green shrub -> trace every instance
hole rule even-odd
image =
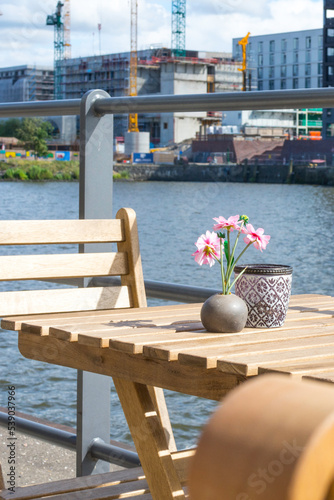
[[[120,179],[122,178],[120,173],[116,172],[114,172],[113,175],[113,179],[116,180]]]
[[[7,169],[4,174],[4,178],[7,179],[14,179],[13,170],[14,169]]]
[[[53,179],[53,174],[50,170],[46,168],[42,168],[40,174],[40,180],[48,180]]]
[[[40,167],[36,165],[32,165],[27,171],[27,175],[30,180],[40,180],[41,178],[41,169]]]
[[[125,179],[129,179],[129,174],[128,170],[124,170],[120,172],[121,178]]]
[[[14,179],[19,179],[21,181],[26,181],[28,178],[27,174],[21,169],[19,168],[14,168],[13,171],[13,175]]]
[[[72,179],[77,180],[79,179],[80,171],[79,167],[75,167],[72,171],[71,173],[72,177]]]
[[[70,181],[72,180],[72,176],[71,173],[67,172],[64,172],[62,175],[64,181]]]

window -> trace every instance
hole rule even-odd
[[[298,78],[293,78],[293,89],[298,89]]]
[[[324,50],[320,49],[318,51],[318,61],[322,61],[323,59],[323,51]]]
[[[330,57],[334,55],[334,48],[332,47],[328,47],[327,50],[327,55]]]
[[[318,45],[319,47],[323,45],[323,37],[322,35],[318,35]]]
[[[281,66],[281,77],[286,77],[286,66]]]
[[[293,41],[293,48],[294,50],[298,50],[299,46],[299,40],[298,38],[294,38]]]
[[[260,80],[258,82],[258,88],[259,92],[261,90],[263,90],[263,82],[264,81]]]
[[[305,60],[306,62],[310,62],[311,60],[311,51],[307,50],[309,51],[306,51]]]
[[[286,51],[287,49],[287,41],[286,39],[282,39],[281,42],[281,49],[282,51]]]
[[[299,66],[297,65],[293,65],[293,76],[298,76],[299,68]]]
[[[258,66],[262,66],[263,64],[263,54],[258,54]]]
[[[298,63],[298,52],[294,52],[293,55],[293,63]]]
[[[260,67],[258,69],[258,79],[262,79],[263,77],[263,69],[264,68]]]
[[[259,41],[261,42],[258,42],[258,52],[261,53],[263,52],[263,41]]]
[[[269,80],[269,90],[274,90],[275,86],[274,88],[274,80]]]
[[[284,79],[282,79],[280,83],[280,88],[282,89],[286,89],[286,80]]]
[[[272,39],[269,43],[269,50],[270,52],[274,52],[275,50],[275,41],[273,40]]]
[[[309,77],[305,78],[305,88],[311,88],[311,79],[312,78]]]
[[[168,129],[168,122],[164,122],[163,124],[163,128],[166,129]]]
[[[322,74],[323,70],[323,65],[322,63],[318,63],[318,74]]]
[[[282,53],[281,56],[281,64],[286,64],[287,60],[287,58],[286,53]]]
[[[310,49],[311,47],[311,36],[307,36],[305,39],[306,47],[306,49]]]
[[[270,53],[269,56],[269,65],[273,65],[275,64],[274,59],[274,53]]]
[[[321,75],[319,78],[318,76],[318,86],[320,89],[323,85],[323,79]]]
[[[334,67],[332,66],[328,66],[328,74],[329,76],[333,76],[334,72]]]
[[[274,67],[269,67],[269,78],[274,78]]]
[[[306,64],[305,67],[305,75],[311,75],[311,64]]]

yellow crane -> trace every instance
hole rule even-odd
[[[130,70],[129,93],[130,96],[137,96],[137,20],[138,0],[131,0],[131,42],[130,65]],[[135,113],[131,113],[129,115],[129,119],[128,132],[139,132],[138,125],[138,115]]]
[[[246,48],[248,43],[249,35],[250,37],[250,32],[248,32],[246,36],[237,43],[242,46],[242,68],[238,68],[238,70],[243,72],[243,84],[242,91],[246,91],[246,71],[247,67]]]

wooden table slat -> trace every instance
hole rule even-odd
[[[276,361],[282,365],[291,361],[302,360],[306,362],[310,360],[320,360],[333,357],[334,349],[329,349],[328,345],[320,345],[311,349],[310,347],[280,352],[280,351],[264,353],[256,353],[247,357],[243,356],[227,356],[222,359],[217,360],[217,368],[223,372],[247,377],[250,376],[258,375],[259,366],[264,367]]]
[[[297,338],[304,338],[330,334],[334,333],[334,322],[310,322],[306,324],[301,324],[293,327],[290,325],[268,331],[267,329],[245,329],[241,334],[205,334],[195,333],[191,336],[175,339],[164,336],[154,337],[141,340],[140,336],[124,339],[124,343],[131,342],[133,346],[134,352],[140,352],[140,346],[142,346],[144,355],[148,357],[170,361],[177,361],[180,351],[184,354],[195,354],[196,349],[202,354],[205,348],[207,357],[213,356],[216,360],[217,347],[224,345],[238,345],[259,344],[262,342],[273,342],[283,340],[291,340]],[[121,344],[122,340],[120,340],[117,347],[121,349]],[[213,351],[210,353],[206,352],[209,348]]]

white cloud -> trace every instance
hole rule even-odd
[[[232,38],[246,35],[248,31],[255,35],[322,27],[322,0],[206,0],[187,0],[187,20],[186,43],[188,50],[231,51]],[[56,8],[57,0],[14,0],[1,3],[0,31],[2,43],[1,67],[23,64],[36,64],[53,65],[53,26],[46,26],[46,16],[53,13]],[[102,23],[101,38],[102,53],[122,52],[130,50],[130,0],[96,0],[92,3],[85,0],[71,0],[71,40],[73,57],[88,56],[99,53],[98,23]],[[171,33],[171,0],[138,0],[138,49],[153,44],[162,44],[170,47]]]

